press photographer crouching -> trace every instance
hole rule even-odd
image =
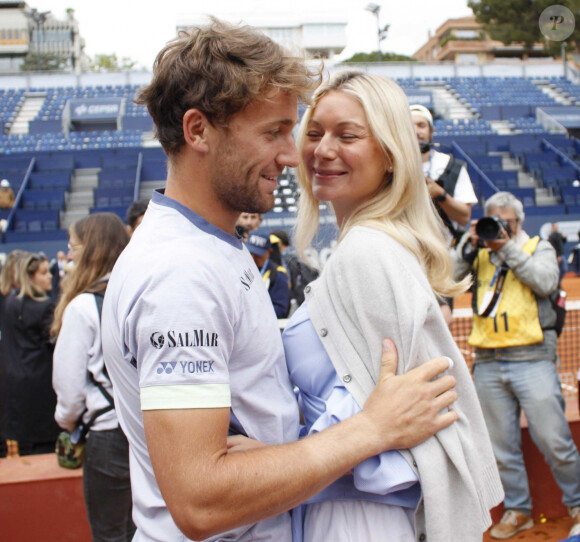
[[[580,534],[580,457],[571,435],[564,411],[565,404],[556,367],[557,356],[556,313],[550,296],[558,290],[559,270],[555,251],[549,242],[536,237],[530,238],[522,228],[525,216],[522,203],[509,192],[498,192],[487,200],[484,207],[485,218],[472,222],[469,230],[460,241],[456,253],[456,272],[459,277],[473,272],[473,327],[468,342],[475,347],[474,372],[475,385],[489,431],[505,493],[504,516],[490,531],[492,538],[505,539],[533,526],[531,497],[521,447],[520,411],[525,411],[532,439],[544,455],[563,494],[563,501],[574,521],[570,535]]]

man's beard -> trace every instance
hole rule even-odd
[[[270,198],[260,193],[255,183],[252,187],[247,184],[241,186],[231,182],[225,182],[215,182],[214,187],[218,198],[232,209],[241,212],[265,214],[271,210],[274,204],[274,195],[271,196],[271,201],[268,201]]]
[[[212,186],[219,200],[233,210],[240,212],[257,213],[264,214],[271,210],[274,204],[274,195],[265,194],[260,191],[259,186],[261,179],[260,173],[253,171],[248,163],[240,164],[234,145],[224,142],[218,154],[219,158],[212,174]]]

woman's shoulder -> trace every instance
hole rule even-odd
[[[97,308],[95,295],[91,293],[86,292],[82,292],[73,298],[68,304],[65,309],[65,313],[79,315],[93,315],[97,313],[93,311],[93,305],[96,312]]]
[[[355,226],[347,234],[341,242],[325,267],[329,268],[327,273],[338,274],[341,280],[347,280],[351,283],[359,280],[362,272],[366,278],[366,282],[381,283],[385,281],[401,283],[406,280],[410,280],[415,277],[422,281],[424,273],[416,257],[404,246],[385,231],[366,226]]]
[[[20,310],[35,310],[42,311],[47,307],[51,307],[54,305],[54,301],[50,296],[32,298],[25,295],[22,296],[15,292],[13,292],[6,297],[4,301],[6,307],[17,308]]]
[[[383,256],[391,258],[396,254],[408,252],[401,244],[385,231],[375,228],[367,226],[354,226],[345,236],[337,248],[337,252],[341,252],[350,257],[354,256],[365,259],[368,258],[377,259]]]

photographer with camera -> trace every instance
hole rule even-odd
[[[580,534],[580,457],[574,443],[564,411],[564,400],[556,367],[557,353],[556,314],[549,296],[558,289],[559,271],[555,251],[549,242],[528,235],[522,228],[524,217],[523,205],[510,192],[497,192],[485,202],[485,218],[472,222],[469,230],[459,242],[456,253],[456,278],[473,273],[473,324],[468,343],[475,347],[474,376],[476,388],[490,434],[505,494],[504,516],[490,531],[492,538],[505,539],[533,526],[531,499],[521,446],[520,411],[524,409],[532,439],[543,454],[563,494],[563,501],[574,521],[570,535]]]
[[[426,107],[418,104],[410,105],[411,113],[421,153],[424,173],[429,193],[450,233],[449,238],[450,242],[463,232],[461,228],[467,226],[471,217],[471,205],[478,203],[465,163],[451,155],[434,150],[433,138],[434,128],[432,115]]]
[[[463,227],[467,226],[471,217],[471,206],[478,202],[465,163],[452,155],[439,152],[434,150],[433,137],[434,129],[433,118],[430,112],[425,106],[418,104],[410,105],[411,114],[420,149],[423,167],[423,172],[431,198],[448,231],[447,240],[450,246],[454,246],[464,232]],[[439,301],[441,309],[448,325],[452,322],[453,298],[445,298]]]

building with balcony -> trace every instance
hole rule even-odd
[[[86,58],[84,54],[84,41],[80,35],[78,22],[74,17],[74,10],[68,9],[64,19],[59,19],[49,12],[41,13],[31,7],[25,2],[0,0],[0,72],[18,72],[26,56],[30,53],[57,57],[66,59],[66,63],[69,70],[78,73],[86,67]]]
[[[451,61],[457,64],[480,64],[493,61],[497,59],[504,59],[511,58],[524,59],[532,57],[548,57],[541,43],[535,45],[532,51],[526,51],[521,44],[512,44],[506,45],[499,41],[491,39],[484,29],[482,24],[476,21],[475,16],[469,16],[455,19],[448,19],[435,31],[434,35],[429,34],[427,42],[412,55],[415,59],[425,62],[436,61]]]

